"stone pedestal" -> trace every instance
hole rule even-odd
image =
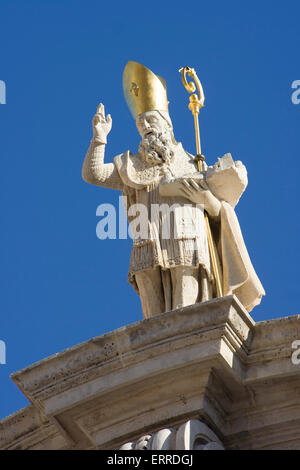
[[[235,297],[228,296],[167,313],[126,326],[73,347],[13,374],[12,379],[32,404],[0,422],[0,449],[132,449],[136,448],[159,449],[217,448],[234,449],[300,449],[300,365],[292,364],[292,342],[300,338],[300,315],[255,323]]]

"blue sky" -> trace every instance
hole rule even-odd
[[[251,311],[256,321],[299,313],[299,255],[298,244],[299,222],[299,139],[300,106],[292,103],[292,82],[300,78],[299,52],[300,2],[240,1],[199,1],[194,4],[167,0],[160,2],[71,0],[33,1],[0,0],[0,80],[6,81],[7,103],[0,106],[0,157],[1,225],[0,242],[1,256],[0,337],[7,345],[7,365],[0,365],[0,419],[26,405],[27,401],[9,378],[9,374],[61,350],[142,318],[139,299],[126,280],[131,248],[131,240],[99,240],[96,236],[96,207],[102,203],[118,203],[119,193],[88,185],[81,180],[81,165],[91,137],[91,119],[101,100],[114,120],[106,151],[106,162],[127,149],[137,150],[139,137],[123,96],[122,73],[127,60],[137,60],[165,78],[168,88],[169,109],[177,138],[190,153],[195,151],[193,119],[187,108],[188,96],[182,85],[178,69],[185,65],[196,68],[207,98],[200,117],[202,147],[208,163],[212,164],[225,153],[230,152],[235,160],[242,160],[248,169],[249,184],[236,209],[250,256],[267,293],[260,306]]]

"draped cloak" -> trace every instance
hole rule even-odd
[[[212,281],[213,279],[206,232],[203,207],[192,203],[183,197],[162,197],[159,193],[159,186],[167,179],[175,179],[199,175],[193,157],[178,144],[176,148],[173,160],[167,165],[150,165],[143,160],[140,155],[134,155],[129,151],[115,157],[114,161],[117,168],[123,184],[122,193],[127,199],[127,211],[133,204],[142,204],[146,207],[148,214],[148,237],[138,237],[134,239],[129,268],[128,278],[133,287],[138,291],[137,285],[135,281],[136,272],[160,266],[162,273],[166,273],[169,269],[178,266],[187,266],[202,267],[208,279]],[[222,267],[223,279],[223,295],[235,294],[249,312],[260,303],[261,299],[265,292],[251,262],[233,206],[218,195],[221,205],[220,213],[217,220],[212,220],[212,227]],[[162,237],[162,230],[166,222],[161,212],[157,217],[150,217],[151,208],[153,204],[178,205],[174,208],[173,215],[169,220],[171,237],[167,238]],[[184,218],[181,208],[185,205]],[[133,217],[128,214],[129,224]],[[177,234],[175,239],[173,233]]]

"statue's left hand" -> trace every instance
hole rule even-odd
[[[194,179],[183,179],[180,186],[180,190],[182,194],[183,195],[188,198],[191,202],[198,204],[204,204],[207,198],[208,193],[210,192],[208,189],[207,184],[203,181],[199,181],[199,179],[197,183]]]
[[[198,180],[198,183],[191,179],[184,179],[181,184],[180,190],[183,195],[193,203],[203,205],[205,210],[212,216],[218,216],[220,208],[220,203],[216,197],[212,194],[204,180]]]

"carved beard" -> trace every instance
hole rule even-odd
[[[174,145],[168,132],[160,133],[153,131],[151,133],[146,135],[141,142],[139,146],[139,152],[143,159],[149,164],[155,165],[160,164],[168,164],[172,159],[174,155],[174,150],[173,152]]]

